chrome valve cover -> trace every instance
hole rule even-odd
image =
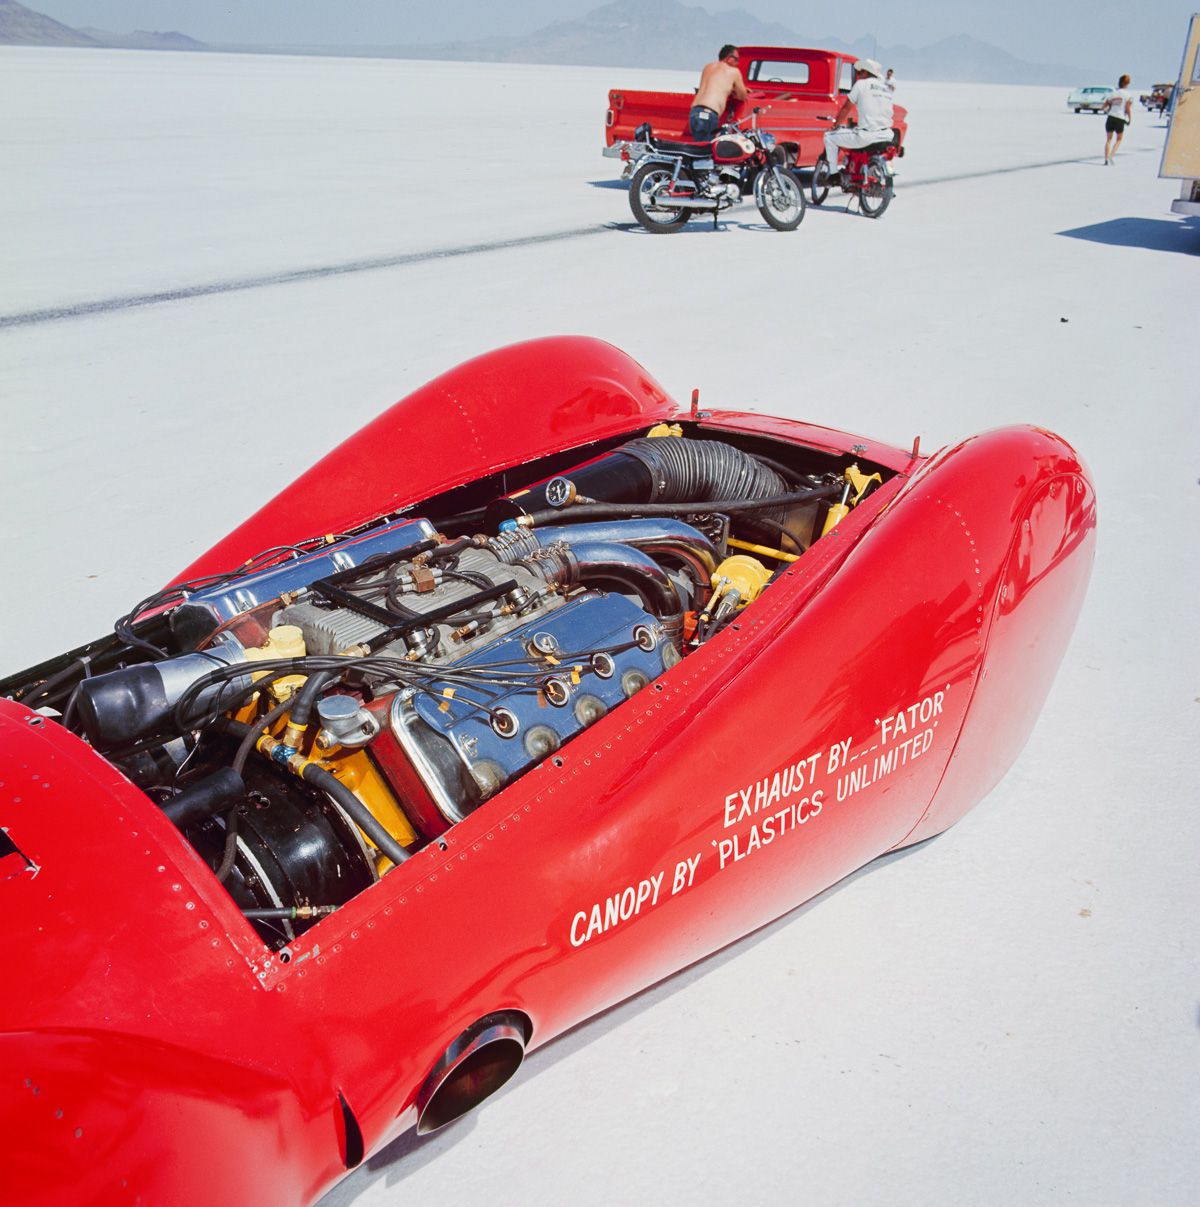
[[[456,668],[497,668],[497,682],[486,686],[436,682],[427,691],[398,693],[390,710],[391,732],[408,756],[437,809],[450,822],[458,821],[487,798],[674,665],[680,656],[658,622],[624,595],[592,590],[529,622],[454,663]],[[512,672],[528,671],[518,679]]]

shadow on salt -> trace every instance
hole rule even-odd
[[[1063,236],[1107,245],[1134,247],[1192,255],[1200,255],[1200,222],[1188,219],[1121,218],[1057,233]]]

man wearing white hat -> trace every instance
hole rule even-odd
[[[861,59],[854,64],[854,84],[836,116],[832,129],[824,135],[824,153],[833,176],[837,175],[839,149],[852,149],[892,139],[893,105],[892,92],[882,80],[883,70],[877,60]],[[845,125],[853,110],[857,110],[857,126],[852,128]]]

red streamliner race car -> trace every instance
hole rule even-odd
[[[759,415],[680,409],[636,362],[597,340],[560,337],[504,348],[454,369],[380,415],[115,626],[114,634],[0,682],[0,893],[7,988],[0,1005],[0,1094],[7,1202],[308,1203],[404,1129],[430,1130],[460,1116],[513,1075],[527,1050],[788,911],[876,857],[944,831],[995,786],[1025,744],[1074,626],[1092,564],[1096,502],[1086,469],[1066,442],[1035,426],[989,432],[927,457],[831,430]]]

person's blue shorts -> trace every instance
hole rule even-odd
[[[706,106],[696,105],[691,108],[689,116],[689,127],[692,138],[698,141],[710,140],[714,135],[719,123],[719,114],[714,110]]]

